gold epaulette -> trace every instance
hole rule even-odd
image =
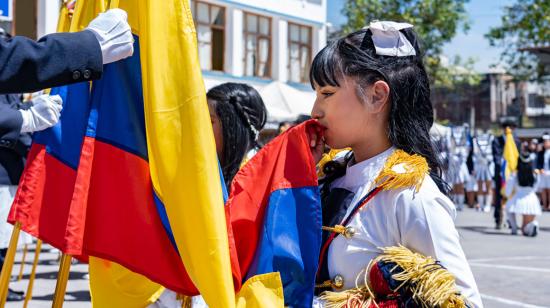
[[[430,257],[414,252],[400,245],[382,248],[383,253],[371,261],[365,270],[360,273],[356,280],[356,288],[339,292],[323,292],[320,297],[327,308],[336,308],[347,307],[349,303],[353,303],[353,307],[361,307],[366,308],[376,304],[377,296],[369,285],[368,276],[373,265],[379,262],[395,264],[391,271],[393,279],[401,284],[392,291],[399,292],[401,288],[408,288],[406,294],[412,294],[412,298],[422,307],[462,308],[466,307],[466,300],[457,289],[454,276],[438,262]]]
[[[374,182],[376,186],[380,187],[384,190],[389,190],[410,187],[410,188],[414,187],[417,193],[420,188],[426,175],[428,174],[430,169],[425,158],[416,154],[411,155],[402,150],[396,150],[393,154],[389,156],[385,163],[384,167]]]

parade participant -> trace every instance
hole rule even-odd
[[[494,213],[495,225],[495,229],[501,229],[502,225],[503,213],[503,206],[502,185],[504,180],[506,180],[502,178],[502,168],[504,163],[503,153],[506,140],[505,133],[506,129],[511,129],[513,134],[513,128],[515,128],[516,124],[508,121],[501,124],[502,134],[499,136],[494,137],[491,146],[493,158],[494,174],[493,182],[494,190],[494,204],[495,208]],[[519,149],[519,141],[514,135],[514,141]]]
[[[451,132],[451,154],[448,171],[448,182],[451,186],[451,196],[454,203],[458,209],[462,209],[464,205],[464,200],[466,191],[465,187],[468,181],[471,177],[467,164],[467,159],[469,152],[463,127],[455,127]],[[469,205],[473,207],[473,203]]]
[[[532,159],[527,152],[522,152],[519,157],[518,162],[517,173],[509,178],[506,184],[506,194],[509,199],[506,204],[506,208],[512,234],[517,234],[518,227],[516,220],[516,214],[522,215],[522,225],[521,230],[523,235],[535,237],[538,232],[538,223],[535,217],[541,215],[541,209],[539,201],[535,193],[535,183],[536,179],[532,165]]]
[[[543,149],[538,153],[537,162],[537,168],[539,172],[540,183],[537,185],[541,195],[541,202],[544,210],[546,211],[550,209],[550,135],[546,133],[542,136],[543,144]]]
[[[267,111],[260,95],[256,90],[247,84],[235,83],[225,83],[212,88],[207,93],[208,104],[215,137],[217,154],[220,161],[227,188],[229,189],[233,178],[244,162],[248,161],[260,148],[258,141],[259,133],[263,128],[267,119]]]
[[[480,135],[474,138],[473,150],[474,154],[474,173],[477,184],[478,191],[477,198],[480,210],[485,212],[489,212],[492,204],[492,182],[494,169],[492,165],[493,165],[491,149],[492,140],[492,136],[488,134]]]
[[[449,271],[456,284],[448,284],[440,294],[434,297],[438,303],[455,302],[459,296],[476,308],[482,306],[479,292],[459,241],[459,235],[454,226],[455,206],[446,196],[448,187],[441,177],[441,169],[428,132],[433,123],[433,111],[430,99],[429,79],[423,64],[417,36],[409,24],[390,22],[372,22],[369,27],[332,42],[317,54],[311,66],[310,79],[317,96],[311,115],[324,129],[323,133],[310,135],[313,156],[319,160],[326,144],[332,148],[352,148],[351,152],[341,164],[333,164],[323,182],[322,198],[324,234],[317,279],[319,291],[331,290],[336,292],[322,293],[315,306],[343,306],[353,298],[353,306],[360,307],[369,298],[379,301],[392,299],[402,307],[406,298],[390,287],[389,294],[368,294],[372,283],[378,283],[377,279],[365,281],[365,273],[374,268],[368,264],[380,256],[409,254],[409,259],[420,260],[407,249],[438,260],[431,265],[442,271]],[[401,246],[407,248],[393,255],[389,247]],[[430,283],[420,278],[416,286],[429,288]],[[413,292],[413,298],[422,297],[422,292]],[[418,278],[420,272],[407,273]]]
[[[100,15],[90,22],[87,28],[83,31],[72,33],[56,33],[44,36],[36,42],[28,38],[17,36],[7,39],[0,39],[0,93],[14,93],[31,92],[51,87],[84,81],[100,79],[103,69],[103,65],[123,59],[133,54],[133,38],[130,27],[127,21],[127,15],[125,11],[118,9],[112,9]]]
[[[470,208],[474,207],[478,210],[480,209],[479,204],[476,199],[477,195],[478,188],[478,184],[475,177],[474,161],[473,154],[473,148],[469,146],[469,152],[467,157],[466,164],[468,172],[468,176],[466,181],[464,187],[466,194],[467,203]],[[455,203],[458,210],[462,210],[462,205]]]

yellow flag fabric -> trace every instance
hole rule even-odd
[[[198,58],[196,35],[188,0],[139,0],[139,40],[141,56],[143,94],[150,169],[154,189],[165,206],[176,244],[188,274],[210,307],[234,307],[235,299],[230,262],[229,247],[221,185],[212,128],[207,105],[204,85]],[[126,1],[120,0],[121,6]]]
[[[280,308],[284,307],[284,297],[282,283],[279,272],[270,273],[254,276],[248,279],[244,284],[237,296],[236,301],[236,308]]]
[[[145,277],[129,270],[113,262],[98,258],[90,257],[89,265],[90,277],[90,290],[92,298],[92,305],[99,308],[108,307],[135,308],[144,307],[158,299],[164,288]],[[68,10],[63,4],[60,14],[58,24],[58,32],[70,31],[72,32],[79,31],[85,28],[93,18],[106,9],[107,5],[107,1],[101,0],[92,1],[78,0],[71,21]]]
[[[145,277],[130,271],[116,263],[98,258],[90,257],[89,262],[90,290],[93,307],[104,307],[139,308],[146,307],[157,300],[165,289],[149,280]]]
[[[504,148],[503,153],[503,157],[506,161],[505,178],[508,179],[511,173],[517,170],[517,166],[519,154],[512,132],[510,128],[506,128],[505,134],[506,136]]]

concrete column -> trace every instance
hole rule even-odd
[[[274,18],[274,22],[273,24],[274,30],[273,43],[273,59],[272,63],[273,67],[273,79],[278,81],[284,82],[288,81],[289,50],[288,41],[288,21],[278,18]]]
[[[225,58],[230,60],[226,62],[228,67],[227,71],[236,76],[244,76],[244,47],[243,24],[243,11],[238,9],[234,8],[229,10],[231,13],[227,15],[230,16],[228,22],[228,28],[226,32],[226,44],[228,56]]]

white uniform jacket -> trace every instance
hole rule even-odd
[[[456,278],[457,287],[467,299],[477,307],[482,307],[479,291],[459,241],[459,235],[454,224],[456,213],[453,203],[441,192],[430,177],[426,176],[418,192],[411,188],[382,191],[375,196],[353,217],[347,226],[355,228],[356,234],[349,239],[338,234],[328,248],[327,257],[328,271],[331,279],[338,275],[344,278],[344,290],[356,287],[356,278],[361,271],[368,266],[369,262],[381,253],[380,247],[402,245],[412,250],[440,261]],[[340,188],[348,190],[355,194],[346,215],[350,214],[355,204],[372,189],[372,182],[382,169],[387,158],[395,151],[393,147],[378,155],[363,162],[348,165],[346,175],[334,181],[331,185],[331,189]]]

